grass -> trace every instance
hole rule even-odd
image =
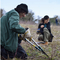
[[[43,53],[37,50],[27,42],[22,41],[22,43],[21,44],[24,49],[27,53],[28,57],[27,56],[27,60],[60,60],[60,26],[53,26],[52,24],[51,28],[53,36],[54,34],[53,42],[51,42],[47,45],[49,46],[40,45],[45,52],[49,55],[50,59],[48,58],[43,54],[41,54]],[[21,26],[25,28],[28,27],[29,27],[33,38],[34,38],[37,43],[38,41],[38,35],[36,33],[38,25],[36,24],[21,24]],[[20,59],[14,58],[13,60],[22,60]]]
[[[54,34],[53,42],[49,43],[49,45],[47,46],[40,45],[43,49],[50,57],[51,59],[48,58],[43,54],[39,51],[37,50],[28,43],[23,41],[21,45],[22,45],[23,49],[24,48],[28,55],[28,59],[26,60],[59,60],[60,58],[60,26],[53,26],[52,24],[51,28],[53,36]],[[34,41],[38,41],[37,38],[38,40],[38,35],[36,33],[38,25],[34,24],[35,25],[25,24],[21,24],[21,26],[25,27],[29,27],[31,31],[32,37],[36,40]]]

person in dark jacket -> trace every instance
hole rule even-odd
[[[55,22],[56,20],[56,25],[58,25],[58,18],[56,18],[56,19]]]
[[[52,35],[50,26],[49,17],[50,16],[45,15],[47,16],[43,16],[45,17],[41,19],[41,23],[39,24],[37,34],[39,34],[38,40],[41,41],[41,40],[44,41],[43,45],[48,45],[48,42],[52,42],[53,35]]]
[[[9,56],[9,58],[14,58],[16,56],[18,58],[24,59],[28,56],[27,55],[25,51],[21,46],[19,41],[18,40],[18,34],[24,34],[26,37],[26,31],[28,31],[24,28],[20,26],[19,22],[20,18],[25,17],[26,14],[28,14],[28,6],[27,5],[22,3],[23,4],[20,4],[14,9],[8,12],[3,16],[1,18],[1,58],[5,60],[8,59],[8,54]]]

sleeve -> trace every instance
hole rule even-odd
[[[19,15],[17,13],[13,13],[9,19],[9,25],[10,29],[17,33],[22,34],[24,34],[26,30],[22,27],[19,25]]]
[[[40,25],[39,23],[37,31],[40,31]]]
[[[40,33],[43,33],[43,28],[41,28],[41,25],[43,24],[39,24],[38,29]]]
[[[38,29],[41,27],[41,24],[39,24]]]

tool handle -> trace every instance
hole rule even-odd
[[[43,53],[48,57],[49,57],[38,44],[38,47],[34,44],[29,41],[29,40],[25,38],[25,40],[33,46],[40,51],[42,51],[42,53]],[[33,41],[35,42],[34,39]]]
[[[35,41],[32,37],[32,40],[38,47],[41,52],[42,50],[42,54],[43,53],[48,57],[49,57],[43,50]]]

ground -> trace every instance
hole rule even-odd
[[[51,42],[47,45],[49,46],[40,45],[45,52],[49,55],[51,59],[47,58],[44,54],[41,54],[43,53],[37,50],[27,42],[22,41],[22,43],[21,44],[24,49],[27,53],[28,55],[28,59],[26,60],[60,60],[60,26],[52,25],[51,26],[52,34],[54,35],[53,42]],[[32,36],[36,42],[40,42],[38,40],[38,35],[36,33],[38,25],[36,24],[19,24],[22,26],[26,28],[27,27],[29,27],[31,32]],[[18,60],[18,59],[17,58],[17,60]]]
[[[53,42],[51,42],[47,45],[49,46],[40,45],[44,51],[48,54],[51,59],[50,59],[47,57],[41,52],[36,49],[27,42],[23,41],[22,42],[21,44],[24,49],[27,53],[28,57],[27,56],[27,60],[60,60],[60,26],[52,25],[51,26],[52,34],[54,35]],[[29,27],[31,32],[32,36],[36,42],[40,42],[38,40],[38,35],[36,33],[38,25],[37,24],[33,24],[29,23],[30,24],[24,23],[20,23],[21,26],[25,28],[28,27]],[[14,58],[13,60],[20,60],[22,59],[18,59]]]

